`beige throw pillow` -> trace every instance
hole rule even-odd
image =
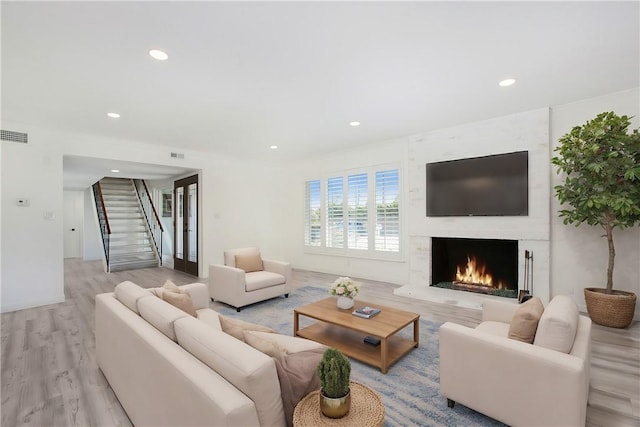
[[[194,317],[198,317],[190,295],[185,291],[181,289],[170,280],[166,280],[165,284],[160,288],[153,288],[152,291],[156,296],[187,313]]]
[[[242,269],[247,273],[264,270],[263,263],[259,252],[254,254],[240,254],[235,256],[235,262],[236,268]]]
[[[166,280],[162,288],[164,290],[180,293],[184,293],[186,292],[181,289],[170,280]]]
[[[190,296],[188,293],[181,293],[165,290],[162,294],[162,299],[172,305],[184,311],[194,317],[197,317],[197,314]]]
[[[287,354],[287,350],[276,342],[277,341],[267,339],[266,337],[259,335],[254,331],[244,330],[243,333],[244,341],[251,346],[265,354],[276,359],[283,359]],[[277,335],[272,333],[266,333],[263,335]]]
[[[511,321],[508,338],[532,344],[534,340],[538,324],[544,310],[544,307],[539,297],[534,297],[521,305],[514,314]]]
[[[263,332],[276,333],[276,331],[270,328],[237,319],[219,315],[220,324],[223,332],[224,332],[244,342],[244,331],[258,331]]]

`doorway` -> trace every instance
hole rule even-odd
[[[174,210],[174,269],[196,276],[198,276],[198,181],[198,174],[190,177],[175,181],[174,186],[174,199],[175,203]]]

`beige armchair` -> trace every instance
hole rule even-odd
[[[577,306],[569,296],[556,296],[543,311],[536,329],[532,344],[509,338],[510,323],[519,305],[502,301],[486,300],[483,306],[482,323],[474,329],[448,322],[441,326],[439,339],[440,363],[440,391],[447,398],[450,409],[457,402],[509,425],[518,426],[585,426],[590,377],[591,319],[578,314]]]
[[[209,265],[209,287],[211,299],[231,305],[238,311],[244,306],[276,297],[283,296],[288,297],[291,287],[291,267],[289,263],[262,258],[259,249],[255,247],[229,250],[224,252],[224,265]]]

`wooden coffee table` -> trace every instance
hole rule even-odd
[[[356,300],[353,309],[343,310],[336,307],[336,298],[330,297],[311,304],[296,308],[294,312],[294,335],[309,339],[338,349],[348,356],[367,364],[380,368],[382,372],[386,374],[390,366],[419,345],[419,314],[404,311],[363,301]],[[364,306],[370,306],[382,309],[380,314],[369,319],[365,319],[352,315],[352,311]],[[413,341],[396,335],[396,333],[413,323]],[[319,321],[303,328],[299,329],[299,319],[300,315],[318,320]],[[363,342],[364,336],[372,336],[382,340],[377,347]]]

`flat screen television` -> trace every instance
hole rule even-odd
[[[428,217],[461,216],[528,216],[528,151],[510,153],[431,163],[426,163],[426,213]]]

